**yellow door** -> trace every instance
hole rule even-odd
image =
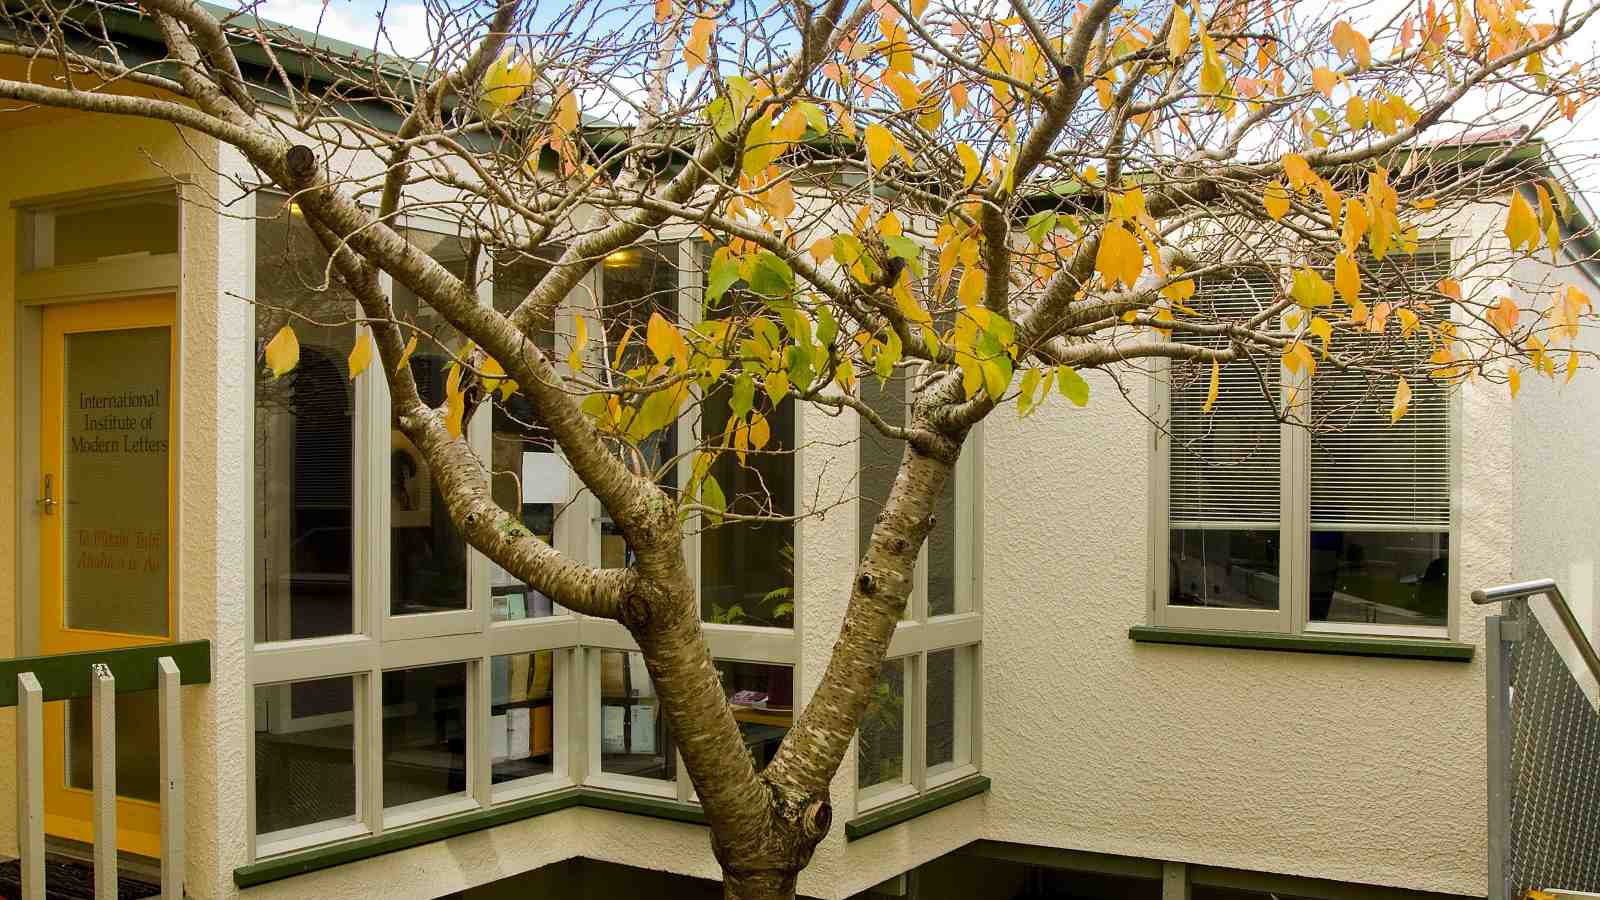
[[[50,307],[43,313],[39,512],[40,532],[40,649],[48,654],[162,643],[172,639],[175,616],[173,578],[176,350],[173,297],[160,296]],[[159,856],[159,766],[156,694],[145,692],[117,696],[118,848],[151,857]],[[86,699],[46,704],[46,829],[50,834],[91,842],[92,773],[90,701]]]

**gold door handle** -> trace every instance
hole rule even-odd
[[[46,473],[43,480],[43,495],[36,500],[36,505],[41,507],[45,515],[52,515],[57,502],[53,496],[53,475]]]

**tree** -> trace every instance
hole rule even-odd
[[[1412,4],[1394,9],[1285,2],[964,4],[918,0],[783,0],[770,8],[683,0],[433,6],[426,52],[401,57],[381,19],[371,53],[338,48],[258,20],[248,5],[223,17],[191,0],[137,0],[160,41],[132,48],[112,22],[128,10],[73,0],[25,0],[6,8],[3,53],[31,61],[33,80],[0,80],[0,98],[164,121],[231,146],[298,206],[327,254],[343,317],[368,327],[352,349],[352,376],[387,379],[397,426],[424,456],[461,535],[494,562],[573,611],[620,620],[638,641],[703,806],[730,899],[787,897],[831,820],[829,783],[866,708],[941,492],[974,426],[1012,401],[1024,417],[1055,392],[1083,406],[1089,369],[1121,379],[1164,363],[1174,381],[1207,384],[1209,413],[1224,368],[1307,378],[1319,368],[1359,375],[1395,421],[1408,414],[1417,378],[1444,384],[1572,375],[1586,356],[1577,339],[1593,308],[1575,283],[1535,297],[1511,274],[1469,279],[1462,267],[1505,265],[1495,232],[1447,278],[1417,280],[1406,262],[1434,228],[1469,204],[1505,206],[1504,235],[1516,255],[1572,250],[1587,237],[1563,185],[1528,148],[1600,92],[1595,67],[1572,43],[1597,6],[1535,11],[1523,0]],[[702,636],[683,533],[814,513],[726,495],[715,473],[773,452],[771,413],[794,402],[857,415],[903,447],[898,471],[858,567],[844,623],[819,687],[769,765],[758,772],[745,749]],[[625,567],[596,569],[560,553],[493,501],[489,463],[460,438],[471,417],[517,397],[623,532],[633,557]],[[545,340],[561,303],[608,255],[643,247],[668,227],[693,227],[707,242],[703,320],[688,323],[657,311],[615,321],[578,319],[566,359]],[[421,209],[453,220],[475,252],[546,264],[512,311],[479,304],[474,278],[439,264],[395,227],[399,217]],[[407,361],[425,334],[395,310],[379,276],[409,288],[459,333],[443,404],[429,406]],[[915,402],[904,425],[880,417],[860,389],[899,371],[913,378]],[[329,315],[330,294],[285,314],[263,364],[281,374],[297,363],[296,321]],[[728,412],[694,446],[665,451],[652,440],[720,394]],[[1200,286],[1247,274],[1268,288],[1248,309],[1210,305]],[[1294,392],[1263,391],[1261,402],[1285,420],[1314,426]],[[680,456],[694,474],[680,486],[658,477]]]

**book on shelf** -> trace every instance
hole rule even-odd
[[[512,708],[507,712],[508,726],[507,734],[508,756],[512,759],[525,759],[532,754],[532,731],[530,710],[526,708]]]

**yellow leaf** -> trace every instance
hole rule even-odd
[[[576,91],[569,89],[562,94],[557,103],[552,121],[556,129],[563,134],[570,134],[576,130],[580,122],[579,110]]]
[[[1513,252],[1524,245],[1529,253],[1537,248],[1539,240],[1539,229],[1537,220],[1531,207],[1521,192],[1513,190],[1504,230]]]
[[[866,126],[865,133],[869,164],[875,169],[880,169],[886,164],[895,151],[898,142],[887,128],[880,124],[874,124]]]
[[[1274,221],[1280,220],[1289,210],[1291,205],[1290,198],[1287,190],[1281,182],[1275,179],[1266,188],[1263,194],[1263,203],[1267,213]]]
[[[1328,355],[1328,350],[1332,335],[1332,327],[1329,321],[1320,316],[1313,316],[1308,328],[1309,332],[1314,336],[1318,337],[1322,342],[1322,355],[1325,360]]]
[[[958,285],[958,298],[963,307],[970,309],[977,307],[981,301],[986,288],[986,274],[983,269],[968,266],[963,272]]]
[[[480,91],[477,107],[480,117],[486,120],[494,120],[523,96],[533,77],[533,66],[531,60],[521,56],[508,46],[486,70],[480,82]]]
[[[709,47],[715,24],[715,20],[711,18],[697,17],[685,46],[684,53],[688,71],[693,72],[699,67],[706,64],[709,56]]]
[[[1290,292],[1291,297],[1302,307],[1308,309],[1331,305],[1333,296],[1333,287],[1321,275],[1309,268],[1302,268],[1296,271]]]
[[[583,354],[588,340],[586,318],[581,314],[575,314],[575,334],[568,357],[568,363],[572,372],[581,372],[583,368]]]
[[[1348,99],[1345,109],[1345,117],[1347,125],[1351,130],[1358,130],[1366,126],[1368,119],[1367,106],[1364,100],[1358,95],[1353,95]]]
[[[1397,310],[1397,314],[1401,324],[1401,331],[1402,337],[1409,337],[1411,333],[1419,324],[1419,320],[1416,314],[1406,307],[1402,307]]]
[[[265,348],[265,361],[274,378],[278,378],[291,371],[297,366],[300,354],[300,343],[291,325],[285,324],[268,343]]]
[[[1358,265],[1352,255],[1345,253],[1337,256],[1334,263],[1334,283],[1344,301],[1353,307],[1359,302],[1361,279]]]
[[[348,358],[349,379],[353,380],[367,369],[373,357],[373,349],[370,335],[363,330],[358,336]]]
[[[1220,363],[1214,359],[1206,398],[1201,412],[1210,413],[1218,396],[1220,384]]]
[[[1371,50],[1369,40],[1354,28],[1348,21],[1340,21],[1334,27],[1331,38],[1331,43],[1339,53],[1341,59],[1355,59],[1359,68],[1364,69],[1371,65]]]
[[[418,343],[418,335],[414,331],[403,349],[400,359],[396,362],[395,372],[397,373],[406,366],[417,347]]]
[[[646,331],[646,344],[658,361],[663,364],[674,355],[675,346],[681,338],[671,324],[657,312],[652,312]]]
[[[1191,34],[1192,24],[1190,16],[1181,4],[1174,4],[1171,27],[1167,39],[1167,47],[1170,58],[1175,60],[1183,56],[1187,51],[1191,43]]]
[[[1340,76],[1331,70],[1323,67],[1313,68],[1312,79],[1315,89],[1326,98],[1330,98],[1333,90],[1340,80]]]
[[[1395,424],[1407,413],[1412,395],[1412,391],[1406,379],[1400,377],[1397,382],[1391,413],[1391,424]]]
[[[1517,303],[1511,297],[1501,297],[1495,306],[1491,307],[1485,315],[1488,320],[1501,335],[1508,336],[1514,331],[1520,317],[1520,310]]]
[[[1308,163],[1303,156],[1291,152],[1283,155],[1281,162],[1286,176],[1292,186],[1298,191],[1317,180]]]
[[[1579,365],[1579,353],[1575,350],[1570,350],[1567,361],[1565,372],[1565,382],[1570,383],[1577,373]]]
[[[1520,370],[1514,366],[1507,370],[1507,380],[1511,396],[1514,400],[1520,389]]]
[[[1121,224],[1113,223],[1104,228],[1096,257],[1095,268],[1101,274],[1106,287],[1114,287],[1118,282],[1128,287],[1133,286],[1144,266],[1144,251],[1137,239]]]
[[[1292,374],[1298,374],[1304,371],[1307,376],[1314,374],[1316,367],[1315,361],[1309,349],[1303,341],[1296,340],[1291,346],[1286,349],[1282,357],[1282,365]]]
[[[445,422],[448,432],[452,438],[460,438],[463,430],[464,408],[464,395],[461,388],[462,368],[457,364],[451,364],[446,383],[446,415]]]
[[[963,168],[963,182],[965,187],[971,187],[977,180],[981,173],[981,166],[975,150],[965,143],[957,143],[956,152]]]
[[[763,449],[769,443],[771,435],[770,424],[764,415],[752,412],[749,433],[749,440],[751,447],[758,450]]]

